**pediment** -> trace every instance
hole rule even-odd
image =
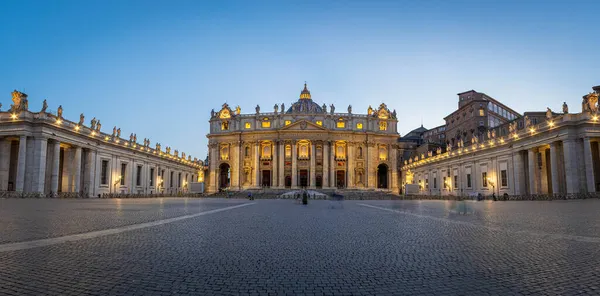
[[[282,131],[326,131],[326,129],[325,128],[314,123],[306,120],[301,120],[293,123],[280,129]]]

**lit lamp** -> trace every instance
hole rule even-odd
[[[60,125],[62,122],[60,118],[57,118],[56,123],[56,124]]]
[[[493,194],[495,194],[495,185],[492,179],[493,178],[488,177],[487,179],[488,183],[492,186],[493,189],[492,190]],[[495,198],[495,195],[494,196]]]
[[[10,115],[11,119],[16,120],[18,117],[19,116],[15,113],[13,113]]]
[[[73,128],[77,131],[79,131],[80,127],[81,126],[77,125]]]
[[[595,114],[592,118],[594,122],[595,120],[595,123],[598,119],[598,116],[596,115]]]

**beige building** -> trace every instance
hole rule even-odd
[[[506,124],[508,130],[506,134],[500,131],[504,126],[490,130],[484,137],[474,136],[466,141],[461,141],[444,149],[414,155],[409,159],[403,161],[402,172],[402,186],[416,188],[421,195],[505,195],[513,196],[530,195],[554,195],[575,197],[600,191],[600,124],[597,105],[600,88],[595,87],[593,92],[583,97],[581,113],[569,113],[565,103],[561,114],[555,113],[548,109],[545,116],[540,119],[539,113],[531,113],[532,117],[520,117]]]
[[[102,133],[100,121],[93,118],[87,126],[82,113],[78,122],[70,121],[62,117],[62,107],[58,107],[56,114],[47,113],[47,105],[45,100],[40,112],[29,112],[27,95],[14,90],[12,94],[13,104],[9,111],[0,112],[0,195],[22,194],[36,196],[69,196],[96,197],[105,194],[172,194],[189,192],[189,184],[203,180],[202,162],[185,155],[176,150],[172,153],[169,147],[162,151],[159,143],[152,147],[148,138],[139,143],[134,133],[127,140],[120,137],[121,130],[114,126],[112,134]]]
[[[366,114],[353,114],[351,105],[343,113],[335,111],[335,106],[320,105],[314,102],[305,84],[299,99],[286,109],[285,104],[275,104],[271,110],[264,112],[258,105],[254,113],[242,114],[239,107],[232,109],[225,103],[218,112],[212,111],[210,120],[208,171],[207,183],[208,192],[215,192],[225,189],[235,191],[268,187],[277,189],[302,188],[329,189],[333,188],[398,190],[398,153],[399,149],[396,112],[391,112],[384,103],[376,109],[368,108]]]

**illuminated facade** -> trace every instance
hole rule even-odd
[[[98,197],[104,194],[133,194],[148,195],[188,193],[191,183],[202,182],[203,176],[203,162],[175,149],[172,153],[170,147],[163,148],[157,143],[151,147],[149,138],[138,142],[135,134],[130,134],[128,139],[121,138],[121,130],[114,127],[111,134],[102,132],[100,120],[91,119],[87,125],[84,121],[85,117],[81,114],[78,122],[70,121],[62,117],[62,109],[60,105],[55,112],[48,111],[45,100],[40,112],[29,112],[27,95],[16,90],[12,94],[13,104],[9,110],[0,113],[0,196]]]
[[[569,113],[568,106],[563,102],[562,112],[556,113],[548,108],[546,112],[526,112],[524,117],[517,116],[508,122],[484,131],[448,142],[446,149],[439,147],[435,150],[425,151],[402,161],[402,186],[407,193],[425,195],[443,195],[466,196],[474,195],[519,196],[547,195],[574,198],[600,192],[600,121],[598,105],[600,86],[595,86],[593,92],[583,96],[581,113]]]
[[[216,192],[223,189],[232,190],[240,190],[258,188],[300,188],[329,189],[334,188],[398,190],[398,140],[396,111],[391,112],[384,103],[376,109],[369,107],[366,114],[353,114],[351,105],[344,114],[335,112],[335,106],[320,105],[312,101],[311,95],[305,84],[299,99],[286,109],[284,104],[275,104],[271,112],[261,112],[259,105],[253,114],[242,114],[239,107],[232,109],[225,103],[218,112],[212,111],[210,120],[208,173],[206,180],[208,192]]]

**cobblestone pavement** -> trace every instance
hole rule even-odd
[[[469,202],[463,203],[439,201],[345,201],[342,208],[332,208],[328,201],[312,201],[306,207],[287,200],[256,200],[255,204],[145,228],[31,249],[0,252],[0,295],[203,295],[220,294],[235,295],[298,294],[315,295],[400,295],[404,294],[441,295],[547,295],[600,294],[600,237],[599,226],[600,200],[557,202]],[[3,200],[0,214],[1,234],[23,239],[12,232],[34,232],[30,239],[49,237],[34,228],[52,229],[67,218],[48,218],[41,215],[61,215],[75,219],[98,221],[91,227],[84,222],[72,221],[68,230],[52,231],[50,236],[71,234],[202,212],[248,202],[243,200],[164,199],[163,214],[156,214],[161,204],[155,200],[121,201],[121,209],[141,209],[137,211],[123,211],[122,216],[134,215],[138,218],[122,218],[119,223],[114,223],[116,200],[76,201],[75,205],[66,206],[55,201],[33,205],[15,201]],[[89,210],[94,208],[111,209],[99,211]]]

